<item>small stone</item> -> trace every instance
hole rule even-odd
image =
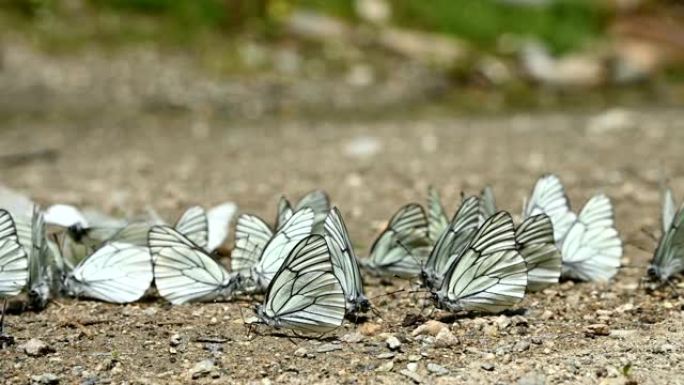
[[[531,372],[524,375],[520,378],[518,379],[517,384],[520,385],[545,385],[546,382],[543,374],[535,372]]]
[[[182,342],[182,338],[179,334],[175,334],[171,336],[169,340],[169,344],[171,347],[175,347],[179,346]]]
[[[199,362],[190,370],[190,374],[192,379],[197,379],[202,378],[206,376],[215,369],[214,361],[210,359],[206,359]]]
[[[304,357],[308,354],[308,350],[306,348],[302,347],[301,347],[294,351],[294,356],[299,357]]]
[[[386,352],[377,355],[377,358],[382,359],[391,359],[395,357],[396,355],[396,353],[390,352]]]
[[[394,365],[393,361],[388,361],[384,363],[376,368],[375,371],[380,372],[388,372],[392,370],[394,366]]]
[[[529,322],[528,321],[525,317],[518,315],[511,317],[510,322],[515,326],[520,326],[525,327],[529,326]]]
[[[401,346],[401,342],[396,336],[392,335],[391,335],[386,339],[386,343],[388,348],[393,351],[399,350]]]
[[[597,336],[606,336],[610,335],[610,328],[605,324],[593,324],[586,327],[585,331],[585,335],[590,337]]]
[[[619,339],[623,339],[631,337],[637,334],[637,330],[629,329],[616,329],[610,331],[610,337],[612,338]]]
[[[520,340],[522,341],[518,341],[514,346],[514,350],[517,352],[523,352],[529,350],[530,346],[530,342],[529,342],[525,340]]]
[[[413,371],[407,370],[409,369],[405,369],[400,371],[401,374],[410,379],[415,383],[418,384],[422,383],[423,381],[422,377],[420,375]]]
[[[435,347],[451,347],[459,344],[458,338],[448,329],[442,329],[435,337]]]
[[[367,322],[363,324],[358,328],[358,332],[365,336],[371,336],[375,335],[381,331],[382,330],[382,326],[381,325],[369,322]]]
[[[325,353],[339,350],[343,350],[341,344],[337,343],[327,343],[329,344],[324,344],[317,347],[316,352],[319,353]]]
[[[481,368],[486,371],[493,371],[495,367],[494,364],[493,364],[489,362],[485,362],[480,365]]]
[[[507,328],[511,325],[511,319],[505,316],[506,315],[501,315],[496,319],[496,323],[501,331]]]
[[[418,367],[418,364],[415,362],[411,362],[407,364],[407,370],[414,372],[416,372]]]
[[[360,333],[356,332],[352,333],[349,333],[344,335],[339,339],[343,342],[348,343],[357,343],[363,341],[364,337],[364,335]]]
[[[413,336],[423,335],[427,335],[436,336],[443,330],[448,330],[448,326],[440,321],[430,320],[425,323],[417,327],[412,333]]]
[[[440,376],[445,375],[449,373],[449,370],[445,368],[444,367],[434,363],[428,363],[427,366],[427,370],[431,373],[435,375]]]
[[[157,314],[158,310],[156,307],[148,307],[142,311],[143,314],[149,316],[153,316]]]
[[[60,380],[60,378],[54,374],[50,373],[46,373],[39,375],[35,375],[31,377],[31,384],[34,385],[54,385],[59,384]]]
[[[494,324],[489,324],[491,325],[485,325],[483,329],[483,332],[485,336],[489,337],[494,338],[499,336],[499,331],[498,326]]]
[[[548,320],[553,318],[554,317],[554,313],[553,312],[549,310],[545,310],[541,315],[540,318],[544,320]]]
[[[422,358],[422,356],[420,355],[409,355],[408,357],[408,361],[411,362],[417,362],[421,360]]]
[[[535,336],[530,339],[531,343],[537,345],[541,345],[543,342],[542,338],[538,337]]]
[[[663,354],[671,352],[675,350],[675,347],[671,344],[667,343],[663,343],[655,347],[654,352],[659,354]]]
[[[38,339],[32,338],[24,344],[20,346],[19,345],[19,349],[29,356],[34,357],[38,357],[42,356],[55,351],[43,341]]]

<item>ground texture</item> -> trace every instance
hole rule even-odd
[[[97,302],[58,299],[42,312],[7,316],[7,331],[16,337],[16,345],[0,351],[0,382],[12,384],[57,380],[64,384],[301,383],[398,384],[509,383],[532,384],[588,383],[684,384],[684,301],[669,288],[649,295],[637,286],[656,243],[646,234],[659,232],[659,183],[667,176],[679,196],[684,195],[684,116],[680,110],[648,110],[513,114],[492,117],[428,116],[366,120],[347,117],[334,121],[285,120],[241,123],[203,115],[178,112],[132,114],[106,113],[84,116],[11,116],[3,120],[0,163],[2,183],[25,192],[41,203],[68,202],[123,215],[141,214],[150,205],[172,220],[189,203],[215,204],[227,199],[237,202],[241,210],[274,219],[276,200],[282,192],[293,198],[315,188],[325,188],[345,217],[358,254],[363,257],[383,224],[399,206],[410,201],[424,202],[429,183],[439,188],[450,211],[456,208],[460,192],[476,193],[486,184],[492,184],[500,207],[519,214],[522,201],[539,175],[550,170],[560,175],[577,210],[595,192],[606,192],[615,203],[617,226],[625,243],[624,267],[610,284],[566,283],[528,296],[516,309],[516,314],[458,318],[436,311],[427,318],[420,316],[424,295],[403,293],[375,298],[377,313],[362,325],[347,324],[323,341],[278,336],[263,327],[248,333],[241,316],[249,316],[250,301],[172,306],[159,299],[119,307]],[[369,277],[366,287],[371,297],[412,285],[405,281],[384,282]],[[44,341],[49,349],[32,357],[19,347],[33,337]],[[430,324],[426,335],[415,331],[429,319],[440,320],[443,324]],[[442,327],[450,330],[457,340],[444,333],[433,337]]]

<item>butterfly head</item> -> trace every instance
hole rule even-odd
[[[71,239],[72,239],[76,242],[80,243],[87,234],[89,230],[79,223],[75,223],[67,228],[67,231]]]
[[[350,309],[350,312],[357,313],[365,313],[369,311],[372,307],[370,300],[366,297],[362,295],[350,302],[352,309]]]

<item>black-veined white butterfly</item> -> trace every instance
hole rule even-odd
[[[317,233],[321,233],[324,222],[330,210],[330,201],[327,193],[321,190],[315,190],[308,193],[293,207],[289,201],[283,195],[279,200],[277,209],[278,209],[276,220],[274,228],[279,229],[292,216],[294,212],[298,211],[304,208],[311,208],[314,212],[314,223],[312,232]]]
[[[237,210],[237,206],[231,202],[227,202],[213,207],[207,211],[199,206],[194,206],[187,209],[173,227],[177,230],[189,238],[194,243],[211,253],[224,243],[227,237],[231,220]]]
[[[663,282],[667,282],[674,276],[684,271],[684,209],[677,210],[673,195],[669,188],[663,193],[662,222],[663,231],[653,258],[649,265],[647,273],[649,278]]]
[[[395,276],[402,278],[411,278],[420,275],[422,266],[431,249],[431,244],[428,238],[428,224],[425,212],[419,204],[411,203],[400,208],[390,220],[387,226],[374,242],[370,250],[370,255],[368,259],[359,261],[362,267],[376,275]]]
[[[238,288],[241,282],[241,278],[239,274],[229,272],[208,254],[204,247],[196,244],[180,230],[161,225],[152,227],[149,232],[149,246],[154,262],[154,274],[155,284],[160,295],[173,304],[181,304],[196,301],[209,301],[217,299],[230,299]]]
[[[472,196],[464,200],[445,231],[441,234],[430,253],[421,273],[424,285],[428,288],[435,289],[441,287],[442,281],[445,275],[451,266],[470,242],[478,227],[479,217],[479,198]]]
[[[7,298],[19,294],[26,285],[29,278],[29,272],[28,268],[29,264],[28,256],[25,250],[19,242],[14,221],[10,213],[4,209],[0,209],[0,297]]]
[[[58,290],[58,280],[59,274],[53,265],[50,250],[48,247],[46,235],[46,228],[42,212],[37,206],[33,206],[32,217],[19,219],[15,222],[20,243],[26,252],[29,258],[28,303],[29,307],[36,310],[41,310],[46,307],[48,302],[51,298],[53,291]]]
[[[334,207],[330,211],[325,221],[325,238],[327,242],[333,266],[333,272],[340,282],[345,296],[348,315],[357,315],[360,313],[367,312],[372,306],[368,298],[365,296],[361,274],[358,266],[357,259],[350,240],[346,226],[338,209]]]
[[[141,298],[150,286],[153,278],[151,256],[148,248],[121,242],[106,242],[83,260],[70,271],[65,272],[62,285],[66,294],[75,297],[85,297],[112,303],[128,303],[133,302]]]
[[[429,186],[428,189],[427,215],[428,225],[428,235],[433,244],[436,244],[440,237],[445,231],[449,225],[449,221],[443,206],[438,191],[433,186]]]
[[[532,193],[530,200],[523,207],[523,217],[528,218],[534,215],[542,213],[548,215],[553,224],[555,240],[561,251],[562,259],[562,276],[574,279],[589,281],[607,281],[617,273],[622,255],[622,244],[617,231],[614,226],[613,211],[611,203],[608,197],[602,194],[592,197],[585,205],[577,216],[570,209],[569,202],[562,185],[556,175],[545,175],[539,179]]]
[[[509,214],[505,212],[499,212],[484,222],[468,245],[450,267],[438,291],[433,292],[438,307],[452,311],[475,311],[491,313],[501,312],[521,301],[525,294],[527,283],[527,268],[524,260],[517,250],[513,222]]]
[[[237,222],[235,246],[231,254],[231,263],[232,271],[252,280],[256,291],[264,291],[267,287],[289,253],[298,242],[311,234],[315,214],[311,208],[305,208],[296,212],[274,233],[264,221],[254,215],[244,214],[240,215]]]
[[[335,275],[331,257],[325,239],[319,235],[309,235],[295,245],[269,285],[262,305],[257,305],[256,312],[259,323],[263,323],[275,328],[288,328],[298,333],[315,334],[320,334],[329,332],[342,325],[346,311],[345,295],[340,282]]]

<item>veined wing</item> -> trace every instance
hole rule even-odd
[[[225,242],[228,235],[231,222],[237,210],[236,204],[232,202],[226,202],[209,209],[207,214],[208,218],[208,237],[207,250],[212,251],[218,248]]]
[[[660,279],[661,282],[666,282],[672,277],[684,271],[684,210],[680,209],[677,213],[671,224],[660,240],[652,261],[651,261],[648,272],[650,276]]]
[[[544,214],[538,214],[525,219],[521,225],[517,228],[515,236],[518,244],[518,249],[527,264],[528,278],[528,291],[538,291],[550,285],[558,283],[561,273],[561,254],[555,243],[552,223],[549,217]]]
[[[286,196],[281,196],[278,203],[277,212],[277,216],[275,225],[275,229],[279,229],[282,225],[288,221],[294,212],[289,201],[284,197]]]
[[[620,259],[622,255],[622,244],[617,231],[614,226],[612,206],[609,199],[605,195],[601,194],[589,199],[565,237],[561,246],[563,270],[561,275],[576,279],[590,281],[607,281],[615,275],[620,265]]]
[[[9,212],[0,208],[0,297],[7,297],[16,295],[25,287],[29,277],[28,265],[29,263],[27,253],[21,245],[18,239],[14,222]]]
[[[441,202],[440,196],[436,189],[431,186],[428,189],[428,209],[427,211],[428,229],[429,238],[436,244],[440,237],[446,230],[449,225],[449,221]]]
[[[292,217],[276,232],[265,247],[258,262],[253,269],[252,277],[259,288],[265,289],[279,269],[286,257],[298,242],[306,237],[311,233],[314,220],[314,211],[310,208],[305,208],[294,213]]]
[[[208,217],[206,212],[201,206],[192,206],[186,210],[178,220],[174,226],[177,231],[184,235],[195,244],[202,248],[207,249],[208,242],[209,226]]]
[[[238,217],[236,228],[235,246],[231,254],[231,268],[233,272],[239,273],[245,277],[250,276],[251,269],[257,264],[265,247],[273,236],[271,228],[262,220],[258,217],[250,214],[243,214]]]
[[[570,204],[564,189],[558,177],[550,174],[542,176],[536,183],[529,200],[524,206],[523,211],[523,219],[542,213],[548,215],[553,224],[554,230],[554,237],[557,243],[560,244],[575,221],[576,215],[570,210]]]
[[[149,233],[149,246],[154,259],[154,275],[156,286],[161,296],[173,304],[180,304],[195,301],[208,301],[220,297],[230,297],[237,285],[237,275],[232,275],[206,253],[204,248],[194,243],[182,233],[168,226],[154,226]]]
[[[480,224],[484,223],[487,219],[494,215],[497,212],[495,199],[493,191],[490,186],[486,186],[482,191],[480,195]]]
[[[437,295],[438,306],[444,307],[452,311],[478,311],[494,313],[502,311],[518,303],[524,296],[527,284],[527,274],[525,262],[516,249],[515,235],[512,219],[508,213],[501,212],[489,218],[480,228],[470,244],[461,257],[451,266]]]
[[[673,194],[670,188],[665,188],[663,192],[662,215],[662,234],[664,235],[669,229],[672,224],[676,214],[676,204],[674,199]]]
[[[149,251],[146,247],[135,246],[127,243],[107,242],[84,260],[67,276],[65,283],[66,290],[71,295],[78,297],[87,297],[113,303],[128,303],[133,302],[141,298],[150,286],[153,276],[151,259]]]
[[[256,313],[262,322],[277,328],[286,328],[305,333],[326,333],[342,325],[346,310],[344,293],[341,284],[334,274],[331,259],[325,239],[319,235],[310,235],[296,244],[269,285],[263,304]]]

